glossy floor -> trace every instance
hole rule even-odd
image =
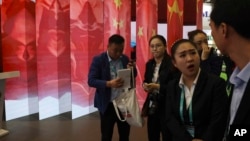
[[[70,113],[68,113],[54,117],[42,120],[38,120],[38,115],[33,115],[25,117],[4,122],[4,129],[9,130],[9,134],[0,138],[0,141],[100,141],[100,127],[99,114],[96,112],[73,120],[72,121],[70,117]],[[144,128],[131,127],[130,137],[130,141],[147,141],[147,133],[146,126],[142,127]],[[112,141],[119,141],[118,138],[117,128],[115,127]]]

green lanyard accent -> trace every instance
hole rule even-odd
[[[232,84],[230,84],[228,83],[226,87],[226,91],[228,96],[230,96],[232,88]]]
[[[184,99],[185,93],[184,86],[182,86],[181,96],[180,103],[180,109],[179,113],[180,111],[180,116],[183,123],[184,123],[183,108],[184,103],[185,103]],[[188,113],[189,111],[189,117],[190,123],[192,126],[193,122],[192,107],[192,99],[190,102]]]
[[[228,77],[226,73],[226,65],[224,61],[222,63],[220,77],[223,78],[226,82],[228,78]]]

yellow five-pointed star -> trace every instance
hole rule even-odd
[[[171,19],[173,13],[175,13],[179,15],[180,20],[181,22],[181,18],[183,14],[183,11],[180,11],[179,6],[177,0],[174,0],[174,2],[172,6],[172,7],[168,5],[168,8],[170,13],[170,17],[169,18]]]
[[[122,20],[118,21],[115,19],[113,19],[113,26],[117,29],[118,28],[122,28],[124,25],[124,21]]]
[[[122,28],[124,25],[124,21],[123,20],[119,20],[121,21],[117,24],[119,24],[119,28]]]
[[[122,4],[122,0],[114,0],[114,2],[116,6],[117,10],[118,9],[120,8]]]
[[[139,38],[140,37],[143,36],[143,27],[139,26],[138,33]]]
[[[119,24],[117,20],[115,19],[113,19],[113,26],[117,29]]]

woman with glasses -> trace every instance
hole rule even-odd
[[[167,54],[166,49],[166,41],[164,37],[160,35],[156,35],[152,37],[151,37],[149,41],[149,46],[153,57],[146,63],[146,67],[144,77],[144,81],[143,86],[144,90],[148,93],[147,97],[142,109],[142,115],[147,117],[148,139],[150,141],[161,141],[160,136],[162,136],[162,141],[166,141],[166,129],[164,129],[163,122],[162,122],[164,118],[165,96],[162,94],[165,94],[167,82],[173,78],[175,74],[173,70],[171,69],[175,68],[172,65],[170,56]]]

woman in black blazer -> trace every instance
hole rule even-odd
[[[169,80],[173,79],[174,75],[173,76],[174,71],[172,69],[174,68],[172,64],[170,56],[166,53],[166,41],[164,37],[160,35],[156,35],[150,38],[149,42],[150,50],[153,56],[153,58],[149,60],[146,64],[146,68],[145,70],[143,87],[144,89],[148,94],[145,102],[142,109],[143,109],[143,116],[147,116],[148,137],[149,141],[160,141],[160,134],[162,134],[162,141],[166,141],[166,130],[162,127],[164,127],[162,122],[164,119],[165,91],[167,83]]]
[[[224,80],[212,74],[209,74],[203,70],[200,69],[200,58],[196,46],[193,42],[186,39],[181,39],[174,43],[171,49],[172,59],[173,65],[181,71],[181,76],[174,80],[170,82],[167,87],[166,110],[166,124],[172,138],[172,141],[221,141],[226,127],[228,108],[228,99],[226,91],[226,85]]]

